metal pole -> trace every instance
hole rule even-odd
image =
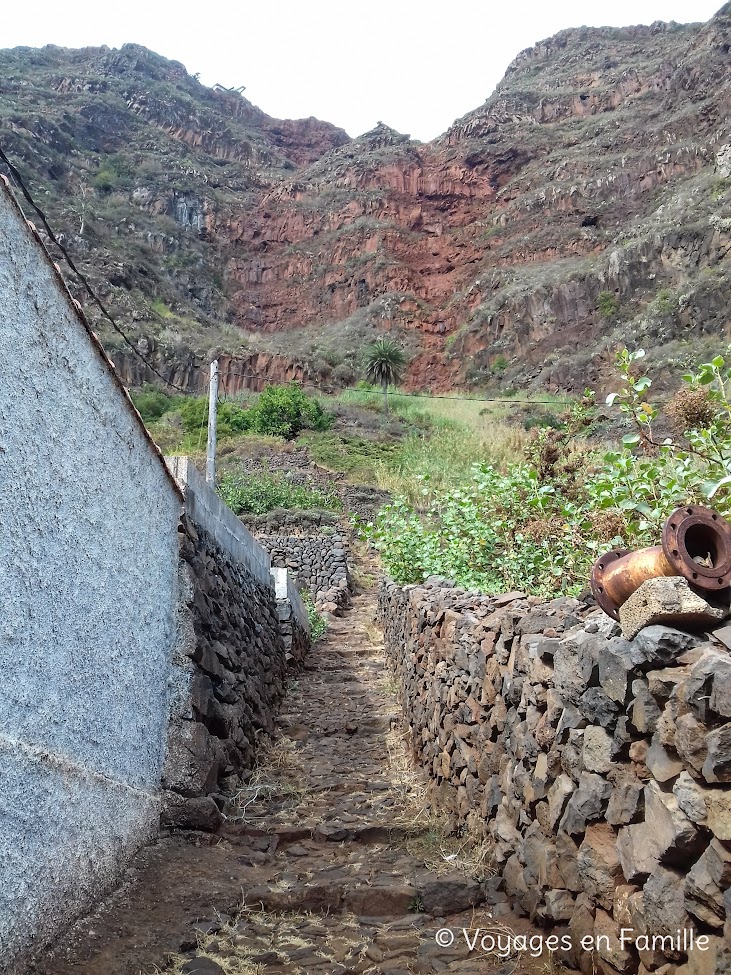
[[[207,448],[206,481],[210,486],[215,486],[216,427],[219,374],[218,369],[218,360],[214,360],[210,366],[209,397],[208,426]]]

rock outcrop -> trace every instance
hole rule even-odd
[[[238,93],[204,88],[179,65],[139,48],[4,52],[0,59],[0,136],[47,203],[68,244],[131,330],[160,346],[185,384],[196,389],[186,355],[214,350],[238,357],[259,353],[284,357],[271,376],[288,371],[341,385],[353,380],[362,345],[379,332],[392,331],[410,349],[410,385],[442,389],[455,385],[496,383],[569,390],[603,386],[618,342],[629,339],[657,347],[653,368],[681,366],[726,327],[731,285],[727,263],[731,229],[728,108],[731,103],[731,4],[706,24],[567,30],[519,54],[489,100],[430,143],[418,143],[382,124],[356,139],[315,119],[279,122],[268,117]],[[109,346],[119,358],[123,352],[110,334]],[[130,382],[141,378],[128,366]]]

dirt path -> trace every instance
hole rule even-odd
[[[471,908],[483,889],[467,876],[464,841],[446,836],[424,811],[420,782],[409,770],[398,727],[397,708],[373,620],[375,600],[373,591],[354,596],[352,609],[334,623],[309,656],[305,669],[295,680],[278,721],[278,738],[264,751],[262,763],[221,835],[186,834],[167,837],[138,857],[123,888],[32,971],[46,975],[138,975],[153,972],[211,975],[388,973],[487,972],[499,967],[499,960],[469,949],[460,929],[494,926],[486,907]],[[456,929],[454,945],[439,948],[434,935],[444,926]]]

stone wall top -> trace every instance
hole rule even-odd
[[[274,586],[270,571],[271,563],[269,555],[248,530],[207,484],[188,457],[168,457],[165,462],[183,492],[187,514],[195,525],[209,534],[225,550],[246,567],[260,583],[270,588]]]

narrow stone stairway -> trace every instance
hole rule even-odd
[[[396,701],[374,623],[375,595],[369,590],[354,597],[352,608],[335,621],[308,657],[304,671],[295,677],[278,720],[277,737],[262,747],[260,763],[251,782],[237,796],[221,834],[175,834],[139,855],[123,887],[32,970],[40,975],[258,975],[285,972],[292,975],[398,975],[447,972],[515,971],[516,961],[468,947],[473,931],[516,929],[517,919],[491,916],[505,911],[480,854],[426,810],[423,784],[410,768],[401,732]],[[454,942],[446,935],[436,933],[444,927],[454,932]],[[493,908],[483,904],[486,889]]]

